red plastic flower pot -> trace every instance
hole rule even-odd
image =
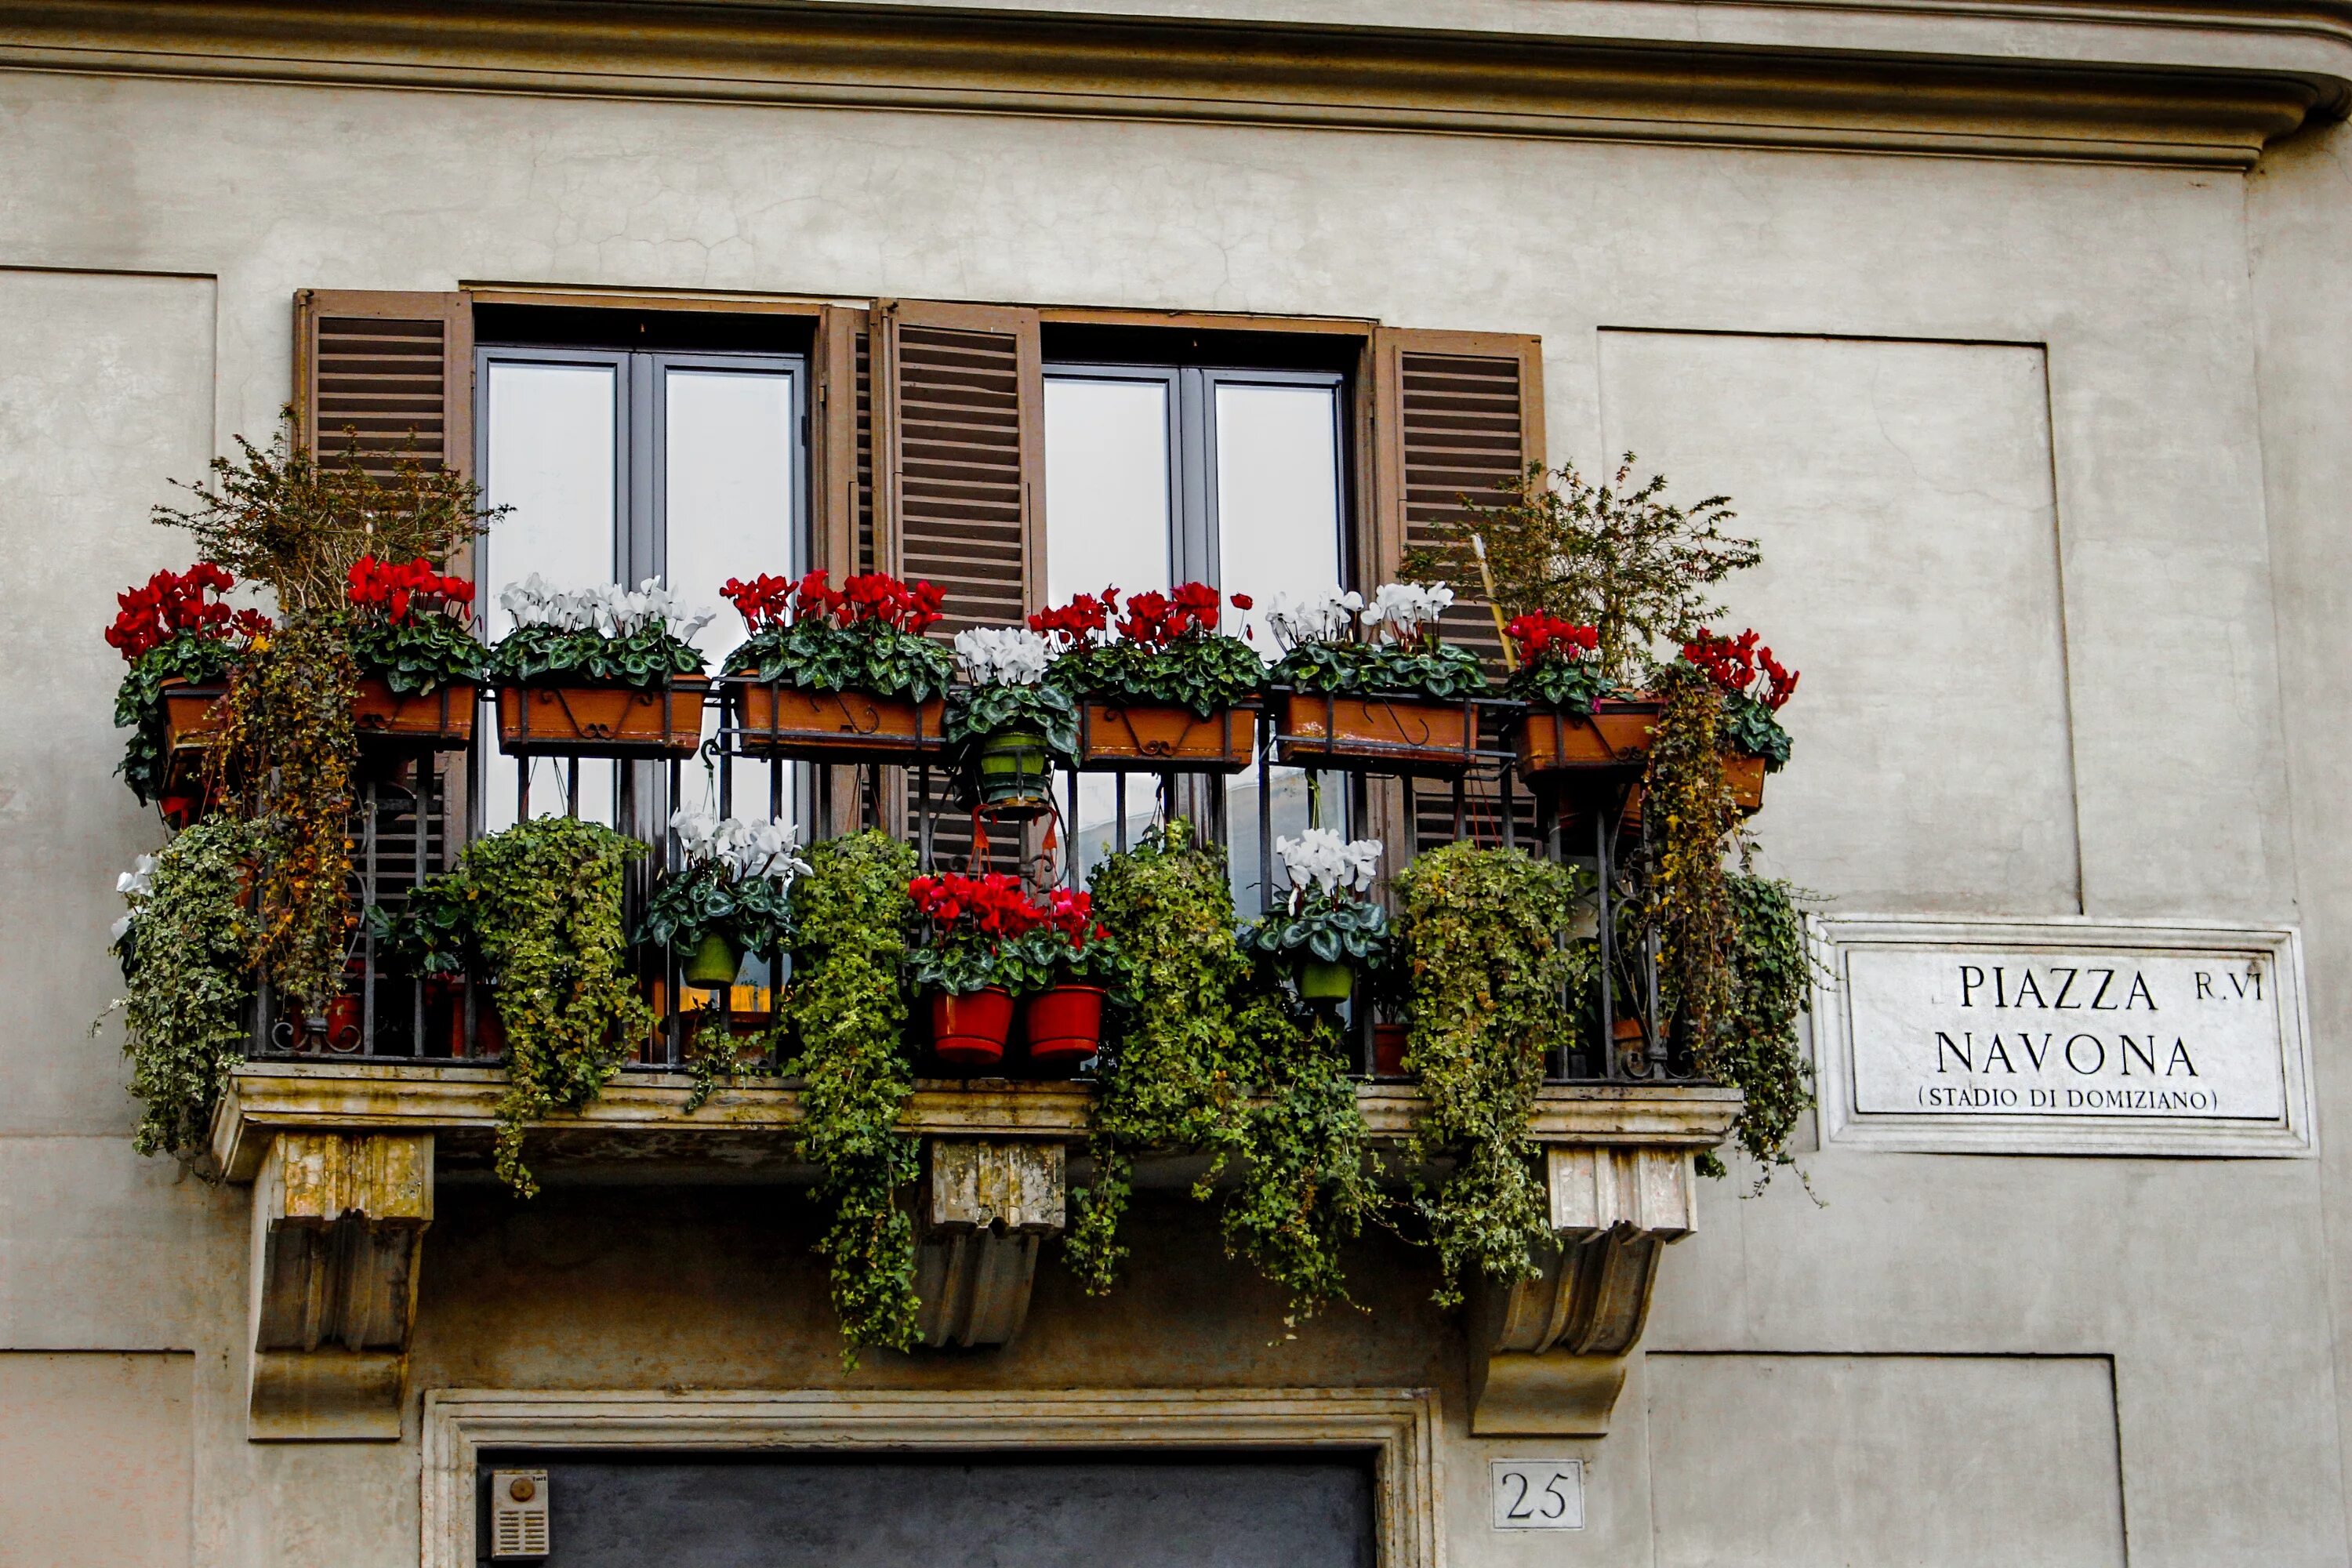
[[[1043,1068],[1070,1070],[1099,1050],[1105,989],[1083,984],[1062,984],[1047,990],[1030,1000],[1026,1012],[1025,1038],[1029,1060]]]
[[[1013,1020],[1013,1000],[1009,992],[995,986],[964,995],[933,994],[930,1005],[934,1050],[943,1060],[961,1067],[984,1067],[1001,1063]]]

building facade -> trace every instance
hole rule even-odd
[[[517,1474],[544,1487],[554,1562],[1034,1561],[1656,1564],[2333,1564],[2346,1562],[2342,1098],[2352,858],[2335,803],[2346,767],[2352,210],[2344,198],[2352,16],[2341,7],[1229,0],[1209,5],[572,5],[0,6],[0,1562],[446,1566],[488,1560]],[[488,1078],[399,1060],[257,1062],[227,1098],[203,1168],[138,1155],[113,1025],[112,877],[163,832],[113,780],[111,596],[186,552],[147,512],[291,402],[316,428],[406,433],[516,509],[482,573],[632,581],[876,565],[948,583],[964,621],[1010,620],[1145,558],[1180,578],[1374,581],[1450,498],[1538,461],[1664,471],[1685,498],[1727,492],[1764,554],[1730,605],[1804,670],[1794,760],[1755,823],[1767,868],[1815,893],[1825,974],[1805,1035],[1823,1102],[1799,1131],[1801,1178],[1695,1180],[1689,1156],[1722,1135],[1722,1093],[1687,1085],[1549,1090],[1539,1124],[1562,1245],[1611,1276],[1445,1313],[1425,1251],[1377,1233],[1349,1254],[1358,1304],[1292,1327],[1171,1173],[1145,1184],[1123,1286],[1097,1299],[1057,1265],[1063,1158],[1083,1112],[959,1090],[926,1102],[927,1177],[976,1160],[969,1214],[934,1198],[945,1348],[843,1363],[782,1091],[746,1091],[687,1118],[675,1076],[635,1073],[549,1141],[546,1190],[523,1202],[487,1178]],[[1366,798],[1395,853],[1451,833],[1442,796]],[[1166,538],[1079,526],[1134,484]],[[821,831],[856,811],[807,773],[790,795]],[[510,773],[482,769],[466,810],[512,819]],[[995,1266],[1020,1273],[1017,1333],[987,1322]]]

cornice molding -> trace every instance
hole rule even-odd
[[[34,0],[0,5],[0,68],[428,90],[728,102],[2249,168],[2269,142],[2352,105],[2352,4],[2126,5],[1807,0],[1227,0],[1223,16],[1177,15],[1171,0],[1030,0],[1024,5],[785,4],[776,0],[512,0],[489,4],[156,4],[125,0]]]

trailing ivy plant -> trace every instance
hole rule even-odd
[[[525,1198],[539,1189],[521,1160],[525,1126],[556,1110],[576,1110],[593,1099],[656,1023],[631,973],[622,900],[625,868],[646,850],[643,845],[591,821],[552,816],[531,818],[467,846],[451,877],[469,913],[472,941],[488,972],[508,1047],[509,1086],[498,1108],[497,1173]]]
[[[1452,1175],[1415,1197],[1442,1262],[1438,1302],[1455,1304],[1474,1274],[1503,1283],[1534,1275],[1538,1249],[1550,1244],[1548,1206],[1537,1145],[1528,1131],[1548,1058],[1566,1039],[1598,977],[1592,944],[1561,942],[1586,889],[1580,872],[1518,851],[1462,842],[1423,855],[1393,879],[1403,910],[1400,927],[1409,1033],[1403,1068],[1420,1078],[1426,1108],[1406,1151],[1416,1165],[1451,1158]]]
[[[259,858],[250,965],[294,1005],[319,1015],[341,987],[353,916],[345,892],[352,872],[349,836],[357,743],[352,707],[359,678],[343,622],[335,613],[302,611],[274,633],[256,637],[232,674],[222,703],[219,742],[211,757],[215,776],[255,826]]]
[[[1663,1016],[1654,1021],[1673,1049],[1687,1053],[1699,1071],[1713,1076],[1718,1040],[1729,1023],[1734,999],[1738,920],[1724,866],[1740,819],[1722,764],[1719,728],[1722,704],[1715,685],[1695,667],[1680,662],[1662,669],[1655,684],[1664,703],[1647,760],[1642,811],[1654,858],[1644,915],[1655,942]]]
[[[912,849],[884,833],[869,831],[818,843],[808,851],[808,868],[794,884],[793,985],[787,1016],[801,1048],[785,1068],[802,1079],[801,1152],[821,1173],[813,1196],[833,1211],[819,1249],[830,1266],[832,1295],[844,1339],[844,1364],[853,1367],[865,1346],[910,1350],[916,1342],[915,1241],[911,1218],[897,1201],[898,1190],[918,1176],[919,1141],[898,1125],[913,1080],[904,1041],[908,1012],[899,979],[911,910],[907,886],[917,867]]]
[[[1742,872],[1726,879],[1736,923],[1733,996],[1725,1025],[1711,1050],[1711,1075],[1741,1089],[1745,1101],[1732,1138],[1760,1168],[1759,1191],[1778,1167],[1795,1163],[1787,1148],[1799,1119],[1814,1102],[1810,1068],[1798,1048],[1796,1016],[1808,1009],[1813,961],[1807,942],[1798,893],[1786,882]],[[1721,1160],[1711,1152],[1701,1156],[1701,1168],[1710,1174],[1724,1174]]]
[[[1238,943],[1223,857],[1193,845],[1190,825],[1177,819],[1127,854],[1110,857],[1092,875],[1093,912],[1117,941],[1134,978],[1134,1009],[1097,1062],[1097,1089],[1090,1136],[1095,1178],[1079,1192],[1068,1258],[1085,1285],[1097,1294],[1112,1287],[1127,1249],[1118,1238],[1139,1152],[1176,1148],[1207,1154],[1210,1163],[1193,1187],[1194,1198],[1208,1202],[1221,1175],[1235,1177],[1220,1218],[1224,1242],[1287,1293],[1286,1324],[1346,1298],[1339,1252],[1378,1206],[1360,1114],[1336,1030],[1294,1011],[1272,984],[1260,981]]]
[[[233,818],[213,817],[191,826],[120,882],[130,910],[117,929],[114,950],[121,962],[128,990],[117,1005],[126,1014],[125,1050],[132,1065],[131,1092],[143,1103],[133,1142],[138,1152],[193,1155],[205,1148],[214,1105],[247,1046],[251,984],[247,964],[253,931],[243,902],[256,849],[252,827]]]

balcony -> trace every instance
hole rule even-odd
[[[1554,1243],[1538,1277],[1487,1291],[1470,1329],[1475,1428],[1482,1432],[1604,1432],[1645,1311],[1659,1251],[1694,1226],[1693,1159],[1723,1141],[1742,1104],[1738,1091],[1697,1081],[1689,1056],[1658,1029],[1656,942],[1633,914],[1652,863],[1636,803],[1639,763],[1596,767],[1531,792],[1516,780],[1523,706],[1486,696],[1461,701],[1453,739],[1373,740],[1354,758],[1326,758],[1335,730],[1277,689],[1208,768],[1138,758],[1108,762],[1113,807],[1096,852],[1124,851],[1139,795],[1155,815],[1194,815],[1245,886],[1271,887],[1285,814],[1374,827],[1391,863],[1456,838],[1523,848],[1581,868],[1586,936],[1612,982],[1549,1062],[1528,1134],[1539,1155]],[[254,1434],[278,1437],[378,1437],[395,1434],[414,1287],[436,1180],[490,1180],[506,1073],[493,994],[478,979],[428,980],[400,973],[366,926],[353,942],[345,994],[323,1017],[287,1014],[264,987],[255,1003],[251,1049],[216,1106],[210,1151],[229,1181],[256,1184]],[[1087,1073],[950,1072],[918,1034],[907,1041],[918,1075],[898,1127],[921,1141],[917,1276],[922,1344],[940,1351],[1005,1343],[1021,1329],[1042,1241],[1066,1229],[1071,1180],[1083,1184],[1098,1089]],[[750,953],[731,986],[697,986],[673,953],[638,952],[637,984],[660,1021],[593,1100],[531,1123],[523,1147],[544,1180],[807,1182],[818,1174],[798,1151],[807,1094],[766,1055],[746,1055],[715,1089],[688,1072],[696,1007],[727,1006],[735,1036],[755,1042],[772,1022],[786,952]],[[702,724],[693,754],[620,763],[613,808],[622,825],[659,824],[707,766],[720,816],[788,814],[797,829],[890,828],[927,870],[963,862],[1014,870],[1039,891],[1078,879],[1071,824],[1090,808],[1079,775],[1064,770],[1055,796],[1010,810],[950,805],[947,773],[927,753],[898,763],[816,763],[742,723],[744,678],[664,691]],[[496,760],[475,763],[380,735],[368,745],[354,858],[356,901],[393,912],[452,858]],[[1339,1005],[1366,1137],[1390,1165],[1430,1107],[1399,1061],[1403,1026],[1395,999],[1360,993]],[[519,808],[546,805],[547,763],[516,763]],[[567,810],[582,802],[583,745],[553,769]],[[645,867],[628,883],[631,926],[660,868]],[[1144,1165],[1138,1181],[1176,1180]]]

